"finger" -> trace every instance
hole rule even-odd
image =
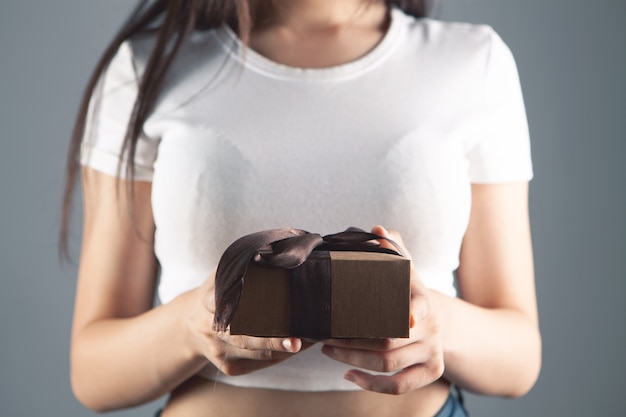
[[[215,314],[215,274],[216,270],[214,269],[210,276],[206,279],[201,288],[203,296],[202,301],[204,306],[211,314]]]
[[[415,325],[418,324],[422,321],[428,318],[430,314],[430,307],[429,303],[427,299],[423,294],[420,289],[413,288],[412,284],[410,306],[410,313]]]
[[[412,341],[408,338],[388,338],[384,339],[330,339],[323,341],[324,345],[342,348],[348,348],[358,350],[363,350],[378,351],[380,352],[393,350],[412,343]]]
[[[410,290],[412,301],[410,321],[410,328],[413,328],[417,322],[424,319],[428,314],[428,307],[427,303],[423,302],[424,298],[423,294],[426,289],[421,279],[414,268],[413,262],[411,260],[410,271]],[[410,259],[410,253],[407,249],[399,232],[392,230],[386,230],[383,226],[377,225],[372,228],[372,233],[392,240],[399,246],[406,256]],[[381,247],[387,248],[393,250],[397,249],[389,242],[385,240],[381,240],[380,243]]]
[[[203,304],[206,309],[210,314],[214,315],[216,310],[215,305],[215,300],[214,291],[205,291],[203,296],[202,299]]]
[[[218,333],[218,337],[223,341],[230,345],[241,349],[254,351],[255,350],[263,351],[284,352],[294,353],[300,351],[302,347],[302,341],[298,338],[270,338],[234,335],[232,335],[228,331]]]
[[[235,376],[242,375],[274,365],[286,359],[286,358],[278,358],[271,360],[262,361],[254,359],[238,358],[240,359],[225,361],[218,365],[219,372],[216,376],[218,379],[220,373],[230,376]]]
[[[215,363],[221,373],[231,376],[246,374],[256,370],[262,369],[283,361],[293,356],[293,352],[280,352],[276,351],[259,349],[255,350],[244,349],[226,344],[226,342],[221,342],[226,346],[220,353],[219,358]],[[309,348],[312,344],[302,344],[301,350]]]
[[[254,350],[242,349],[237,347],[229,346],[224,350],[224,354],[222,358],[224,362],[231,361],[246,360],[259,361],[257,362],[267,361],[269,362],[277,360],[283,360],[289,357],[292,357],[293,353],[287,352],[280,352],[268,350]]]
[[[377,225],[371,229],[371,233],[384,237],[391,240],[397,244],[400,248],[403,253],[410,259],[409,251],[407,249],[399,232],[392,230],[388,230],[381,225]],[[393,250],[398,250],[391,242],[383,239],[379,241],[381,247]]]
[[[394,372],[412,366],[417,363],[422,363],[431,359],[432,355],[432,349],[427,348],[421,343],[414,343],[398,349],[384,352],[342,348],[328,345],[324,346],[322,350],[323,353],[333,359],[346,364],[361,368],[379,372]]]
[[[389,394],[398,395],[407,393],[425,386],[440,378],[443,374],[443,363],[441,360],[441,364],[417,364],[404,369],[392,375],[374,375],[358,370],[351,370],[346,373],[345,379],[354,383],[364,389],[370,391]]]

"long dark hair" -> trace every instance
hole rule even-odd
[[[138,139],[145,121],[152,110],[169,67],[192,31],[199,30],[209,30],[226,24],[232,27],[245,44],[248,40],[249,34],[254,22],[254,11],[249,0],[141,0],[101,56],[86,86],[77,115],[72,134],[67,158],[59,238],[59,248],[62,256],[69,258],[68,230],[72,206],[72,199],[78,175],[80,146],[85,132],[90,101],[100,78],[123,42],[140,33],[153,31],[157,39],[139,83],[137,95],[120,152],[127,156],[126,177],[130,182],[129,190],[132,197],[135,172],[134,159]],[[415,17],[425,17],[429,12],[430,0],[384,0],[388,6],[394,6]]]

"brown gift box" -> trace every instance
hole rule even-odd
[[[294,269],[286,269],[260,266],[251,262],[248,266],[244,281],[242,296],[230,325],[230,333],[266,337],[283,337],[290,336],[316,339],[337,338],[400,338],[409,337],[410,261],[404,257],[392,254],[362,251],[336,251],[314,250],[302,265]]]

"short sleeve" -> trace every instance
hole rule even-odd
[[[122,155],[122,146],[130,117],[137,96],[138,86],[138,79],[133,63],[132,49],[127,42],[121,45],[117,53],[111,61],[97,85],[90,103],[85,132],[81,146],[80,163],[84,165],[113,176],[125,177],[128,159],[126,155]],[[147,137],[143,134],[139,137],[134,159],[135,167],[135,180],[151,181],[153,172],[153,165],[157,155],[158,141]]]
[[[533,176],[528,125],[518,72],[514,58],[510,50],[496,33],[489,28],[490,40],[484,74],[483,103],[480,113],[480,127],[479,132],[468,152],[470,181],[474,183],[498,183],[530,180]]]

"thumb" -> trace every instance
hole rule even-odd
[[[371,229],[371,233],[375,234],[390,240],[397,244],[404,256],[410,258],[409,253],[405,246],[401,236],[397,231],[393,230],[388,230],[380,225],[376,225]],[[388,249],[397,251],[399,249],[387,240],[383,239],[379,241],[381,247]]]
[[[376,225],[371,229],[371,233],[374,234],[385,237],[389,237],[389,233],[384,227],[380,225]]]

